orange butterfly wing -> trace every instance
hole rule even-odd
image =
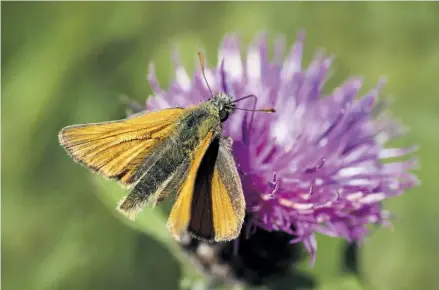
[[[108,178],[117,179],[122,185],[130,185],[137,180],[131,180],[147,156],[153,151],[157,144],[167,138],[174,132],[178,121],[185,112],[184,108],[173,108],[159,111],[145,113],[136,115],[130,118],[116,121],[69,126],[62,129],[59,134],[59,141],[68,153],[75,161]]]
[[[220,146],[218,154],[218,158],[214,169],[211,186],[213,223],[215,231],[214,241],[227,241],[236,238],[239,234],[244,221],[245,211],[245,200],[241,182],[231,151],[227,146]]]

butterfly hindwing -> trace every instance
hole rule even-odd
[[[147,202],[155,205],[161,202],[170,194],[178,192],[188,173],[190,164],[189,159],[189,155],[185,150],[178,146],[175,141],[170,138],[158,146],[156,151],[146,158],[141,171],[143,174],[128,195],[123,199],[118,208],[123,213],[131,219],[134,219],[136,215],[143,207]]]

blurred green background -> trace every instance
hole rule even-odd
[[[437,173],[439,138],[439,3],[341,3],[232,3],[140,3],[67,3],[1,2],[2,60],[2,119],[2,286],[4,290],[96,289],[178,289],[183,276],[192,270],[174,254],[175,245],[169,237],[164,224],[166,216],[159,210],[145,210],[136,226],[144,230],[147,234],[135,229],[114,213],[115,204],[124,193],[116,183],[106,181],[72,162],[58,144],[57,133],[65,125],[116,119],[124,116],[125,107],[118,99],[123,94],[142,103],[152,92],[145,78],[148,64],[154,61],[161,84],[165,88],[172,75],[170,46],[177,43],[189,72],[194,70],[197,49],[204,48],[210,64],[216,63],[217,47],[226,32],[241,32],[245,47],[255,34],[263,30],[270,33],[270,38],[283,33],[291,45],[299,28],[306,29],[305,61],[309,61],[316,49],[323,48],[335,56],[334,73],[329,85],[334,86],[350,75],[365,76],[365,91],[375,84],[379,77],[386,76],[388,81],[382,96],[393,96],[392,112],[412,130],[393,144],[402,145],[420,144],[421,169],[417,172],[423,185],[385,203],[397,216],[393,231],[383,229],[370,236],[361,249],[361,268],[370,283],[367,289],[411,290],[416,289],[439,289],[437,258],[439,251],[439,180]],[[318,236],[319,246],[316,265],[311,270],[305,260],[302,269],[317,276],[321,289],[362,289],[353,278],[340,274],[341,240]]]

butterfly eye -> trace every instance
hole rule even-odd
[[[223,121],[224,123],[225,119],[226,121],[229,115],[229,111],[228,113],[227,111],[223,109],[224,110],[220,110],[219,112],[219,116],[222,123]]]

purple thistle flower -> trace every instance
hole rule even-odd
[[[356,98],[363,81],[358,78],[349,79],[326,96],[322,91],[333,59],[318,53],[307,68],[302,67],[302,58],[304,34],[299,32],[298,38],[288,55],[284,59],[285,45],[283,39],[276,40],[273,61],[268,60],[266,36],[261,36],[249,47],[245,63],[241,57],[240,44],[236,36],[226,36],[219,50],[219,63],[216,68],[206,68],[206,76],[213,93],[223,91],[237,98],[250,94],[258,96],[258,107],[274,107],[277,113],[271,114],[236,111],[223,125],[225,135],[233,138],[233,150],[242,181],[247,205],[247,212],[251,219],[251,224],[267,231],[282,231],[291,235],[291,243],[302,242],[314,261],[317,248],[315,232],[352,241],[361,241],[366,235],[370,224],[389,224],[389,214],[382,206],[382,201],[390,197],[397,196],[418,183],[417,178],[408,171],[416,166],[416,160],[403,160],[388,162],[390,158],[403,157],[417,148],[385,148],[385,143],[401,134],[399,126],[388,117],[376,101],[383,82],[361,97]],[[147,100],[147,108],[154,110],[177,106],[185,107],[207,100],[210,94],[199,67],[191,79],[176,54],[174,52],[175,79],[168,90],[161,90],[151,64],[148,79],[156,96]],[[252,109],[253,104],[251,99],[239,102],[239,107]]]

